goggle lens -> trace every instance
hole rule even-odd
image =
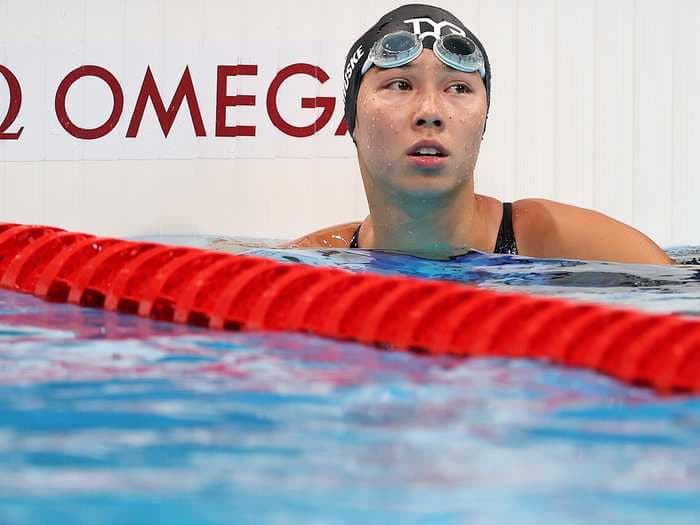
[[[400,32],[391,35],[387,35],[387,38],[382,39],[382,50],[388,54],[397,54],[409,51],[417,45],[417,38],[413,34],[406,32]]]
[[[433,50],[438,58],[447,65],[457,70],[465,72],[479,72],[483,79],[485,76],[485,65],[483,56],[481,52],[476,46],[474,42],[464,36],[456,34],[441,37],[435,44]]]
[[[373,46],[369,57],[362,70],[363,76],[372,64],[382,68],[391,68],[398,67],[410,62],[420,55],[423,48],[419,39],[412,33],[405,31],[401,31],[386,35]]]
[[[475,44],[471,41],[460,35],[449,35],[442,38],[442,43],[444,48],[451,53],[466,56],[473,54],[476,50]]]

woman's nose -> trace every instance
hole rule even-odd
[[[436,93],[423,93],[418,102],[418,106],[414,120],[414,124],[416,127],[439,128],[443,127],[444,121]]]
[[[419,118],[416,122],[416,127],[435,127],[439,128],[442,127],[442,121],[438,116],[432,116],[434,117]]]

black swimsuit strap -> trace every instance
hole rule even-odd
[[[507,254],[516,255],[518,254],[518,250],[512,223],[512,203],[504,202],[502,218],[498,233],[494,250],[494,253],[499,254]]]
[[[515,237],[512,224],[512,203],[507,202],[503,204],[503,211],[502,218],[494,250],[495,254],[505,254],[518,255],[517,243]],[[361,226],[361,222],[354,232],[348,248],[359,248],[359,235]]]
[[[360,223],[354,232],[349,245],[349,248],[359,248],[359,236],[360,230],[362,223]]]

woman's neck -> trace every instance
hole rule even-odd
[[[464,253],[472,249],[489,251],[491,234],[489,227],[489,207],[482,196],[475,195],[472,188],[466,188],[458,195],[425,198],[369,199],[370,215],[362,224],[359,244],[364,248],[370,248],[400,251],[410,253],[438,256],[447,256]]]

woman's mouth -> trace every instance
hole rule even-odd
[[[438,144],[420,144],[420,143],[409,150],[408,156],[412,165],[419,168],[426,169],[434,169],[443,167],[446,164],[448,155],[446,151]]]

